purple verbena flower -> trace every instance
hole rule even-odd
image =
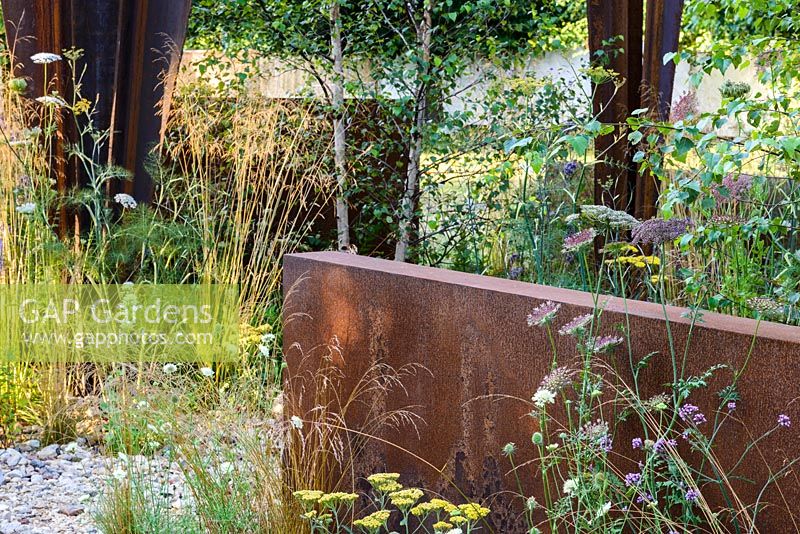
[[[694,502],[699,498],[700,494],[696,491],[692,489],[690,489],[686,492],[685,497],[688,502]]]
[[[632,439],[631,444],[632,448],[634,449],[638,449],[642,448],[643,444],[643,442],[642,438],[637,437]]]
[[[535,308],[527,317],[528,326],[544,326],[549,324],[553,320],[560,308],[562,304],[557,304],[551,301],[546,301]]]
[[[626,474],[625,479],[625,484],[627,487],[634,486],[638,486],[640,483],[642,478],[641,473],[636,472]]]
[[[737,407],[737,405],[735,401],[729,401],[727,404],[727,408],[729,412],[733,412]]]
[[[778,425],[787,428],[791,426],[791,420],[789,416],[785,414],[782,414],[778,415]]]
[[[608,435],[604,435],[599,438],[598,443],[599,448],[606,453],[610,453],[613,447],[613,442],[612,438]]]
[[[705,416],[699,409],[697,406],[690,404],[684,404],[679,410],[679,417],[685,422],[691,422],[697,425],[704,424],[707,420]]]
[[[667,451],[668,447],[673,447],[673,448],[677,446],[677,440],[670,438],[671,439],[660,438],[653,444],[653,450],[657,453],[663,453]]]
[[[588,228],[566,237],[563,242],[562,252],[567,253],[575,252],[592,243],[597,235],[595,228]]]
[[[649,493],[643,494],[645,495],[640,495],[637,497],[636,502],[640,504],[643,503],[650,503],[655,501],[652,494],[648,492]]]
[[[591,313],[575,317],[561,327],[558,331],[560,335],[574,335],[585,328],[593,320],[593,315]]]

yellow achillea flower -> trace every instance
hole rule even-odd
[[[323,495],[323,492],[318,490],[301,490],[293,492],[293,496],[300,501],[303,506],[307,508],[316,504]]]
[[[368,477],[367,480],[376,491],[383,493],[388,493],[400,490],[402,489],[402,485],[397,482],[400,475],[397,473],[377,473]]]
[[[384,526],[389,517],[391,512],[386,510],[379,510],[363,518],[354,521],[353,525],[371,534],[376,533]]]
[[[430,513],[443,511],[449,513],[457,508],[452,504],[446,500],[434,498],[427,502],[421,503],[410,510],[410,513],[418,517],[426,515]]]
[[[341,503],[351,504],[358,499],[359,495],[354,493],[334,492],[323,494],[318,500],[319,504],[325,507],[332,508],[336,508]]]
[[[468,522],[468,519],[460,515],[454,515],[448,520],[455,525],[460,525],[465,523]],[[455,511],[456,514],[459,511]]]
[[[474,503],[469,503],[467,504],[458,505],[458,512],[469,521],[477,521],[487,516],[491,511],[487,508]]]
[[[435,534],[443,533],[447,532],[453,528],[453,524],[443,521],[436,522],[432,525]]]
[[[416,488],[409,488],[411,489],[406,489],[395,491],[389,494],[390,501],[396,506],[404,511],[412,507],[423,495],[423,491]]]
[[[312,522],[325,524],[329,522],[333,519],[332,515],[328,513],[322,514],[318,514],[316,510],[311,510],[302,514],[301,513],[301,518],[305,519]]]
[[[639,268],[643,268],[649,265],[654,265],[656,266],[660,265],[660,258],[656,256],[651,256],[638,255],[634,256],[621,256],[615,259],[606,260],[607,265],[615,263],[621,264],[629,264]]]

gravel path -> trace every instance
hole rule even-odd
[[[92,515],[102,490],[111,476],[125,465],[121,459],[111,459],[101,455],[96,449],[86,445],[83,439],[63,445],[51,445],[40,449],[38,440],[31,440],[12,448],[0,450],[0,534],[43,533],[70,533],[93,534],[98,532]],[[149,458],[137,457],[124,458],[128,464],[146,465],[146,469],[155,474],[159,488],[163,488],[175,508],[185,506],[185,490],[178,466],[161,457]]]

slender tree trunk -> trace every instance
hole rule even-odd
[[[346,160],[346,142],[344,110],[344,77],[341,21],[339,0],[332,0],[330,12],[331,32],[331,42],[334,70],[334,77],[332,91],[332,99],[334,118],[333,122],[334,160],[336,180],[338,189],[336,199],[337,237],[339,250],[349,250],[350,244],[348,206],[345,197],[345,192],[347,185]]]
[[[409,159],[404,192],[402,200],[398,239],[395,254],[395,261],[406,262],[411,236],[419,181],[423,141],[423,132],[428,118],[428,95],[429,85],[426,78],[430,69],[432,20],[433,0],[424,0],[422,21],[417,28],[417,44],[420,48],[422,59],[422,65],[418,72],[417,78],[414,116],[409,146]]]

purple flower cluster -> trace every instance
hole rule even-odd
[[[605,336],[598,336],[589,338],[586,343],[587,349],[594,353],[610,352],[615,347],[623,343],[623,338],[619,336],[614,336],[609,335]]]
[[[731,172],[723,178],[721,185],[714,184],[711,189],[713,195],[719,204],[728,201],[740,201],[746,199],[753,185],[753,176],[745,174],[741,174],[736,179]]]
[[[568,162],[564,165],[563,172],[565,176],[569,177],[573,175],[577,171],[579,167],[579,163],[573,160]]]
[[[648,503],[655,502],[655,500],[652,494],[648,492],[649,493],[647,493],[643,495],[639,495],[636,500],[636,502],[640,504],[644,503]]]
[[[692,489],[690,489],[686,492],[685,497],[688,502],[694,502],[698,499],[700,495],[699,492]]]
[[[593,320],[593,315],[591,313],[575,317],[561,327],[558,331],[560,335],[574,335],[586,327]]]
[[[642,448],[643,444],[643,440],[641,438],[637,437],[638,438],[633,438],[631,442],[631,445],[633,449],[638,449]]]
[[[737,405],[735,401],[729,401],[727,404],[727,408],[729,412],[733,412],[737,407]]]
[[[564,240],[562,250],[565,253],[575,252],[592,243],[596,237],[597,233],[594,228],[589,228],[566,237]]]
[[[678,237],[686,233],[687,229],[693,226],[692,221],[687,218],[679,218],[667,220],[654,218],[642,222],[632,230],[632,244],[648,244],[659,245],[663,243],[672,241]]]
[[[550,323],[554,318],[561,307],[561,304],[557,304],[551,301],[547,301],[534,309],[527,317],[528,326],[544,326]]]
[[[670,117],[671,121],[675,122],[687,119],[691,115],[695,115],[697,112],[697,96],[695,91],[687,91],[682,94],[670,111]]]
[[[674,439],[670,439],[660,438],[654,443],[653,448],[654,452],[658,453],[662,453],[666,452],[668,447],[677,447],[677,441]]]
[[[598,440],[597,445],[603,452],[608,453],[612,451],[613,445],[613,441],[610,436],[606,434],[607,435],[601,436]]]
[[[625,479],[625,485],[628,487],[634,486],[638,486],[641,482],[642,477],[640,473],[636,472],[626,474]]]
[[[787,428],[791,426],[791,420],[789,416],[785,414],[782,414],[778,415],[778,425]]]
[[[574,371],[566,367],[558,367],[546,375],[543,379],[540,385],[540,389],[544,389],[556,394],[571,384]]]
[[[697,425],[707,422],[706,416],[701,412],[698,407],[692,404],[684,404],[679,410],[679,417],[685,422],[691,422]]]

